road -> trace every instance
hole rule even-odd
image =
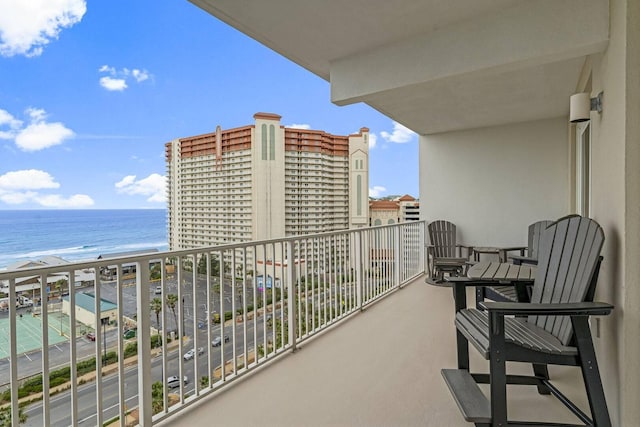
[[[95,382],[90,382],[79,387],[78,400],[78,410],[79,425],[86,426],[95,426],[96,398]],[[103,377],[103,407],[104,421],[118,415],[119,389],[117,373]],[[71,415],[70,391],[51,397],[51,426],[67,426],[71,424]],[[125,396],[127,408],[133,408],[137,406],[138,384],[138,365],[125,369]],[[24,409],[28,417],[25,426],[42,426],[42,403],[36,403]],[[187,376],[189,381],[184,390],[185,394],[194,392],[197,380],[195,376],[195,359],[183,362],[183,375]],[[168,376],[179,374],[179,364],[178,353],[175,349],[167,354],[167,364]],[[162,381],[162,357],[158,356],[152,360],[152,377],[154,381]],[[204,354],[199,357],[198,364],[200,376],[206,376],[207,368],[207,354],[206,349]],[[220,365],[220,357],[221,347],[212,347],[212,364],[214,368]],[[253,323],[251,322],[247,325],[248,335],[248,349],[253,349]],[[224,346],[225,360],[231,360],[233,356],[233,349],[231,341]],[[243,341],[244,330],[240,326],[236,331],[236,341],[239,345]],[[263,329],[258,327],[258,344],[263,341]],[[206,342],[206,333],[202,330],[200,342]],[[236,350],[238,355],[245,350],[239,346]],[[175,388],[172,392],[179,393],[179,389]],[[230,329],[224,331],[230,335]],[[185,346],[185,350],[192,347]]]

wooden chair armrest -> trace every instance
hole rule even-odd
[[[501,251],[504,256],[504,258],[506,262],[507,254],[510,252],[516,252],[516,251],[520,253],[520,256],[524,256],[525,252],[529,248],[520,246],[518,247],[506,247],[500,248]]]
[[[611,304],[600,302],[559,303],[548,303],[544,304],[513,302],[501,302],[483,301],[478,304],[482,309],[486,309],[490,313],[495,313],[501,316],[508,315],[547,315],[576,316],[609,315],[614,308]]]
[[[463,244],[456,244],[456,246],[461,257],[462,257],[462,253],[461,251],[462,249],[466,249],[467,255],[466,253],[466,258],[471,259],[471,258],[473,254],[473,249],[474,247],[469,245]]]
[[[539,264],[537,259],[525,256],[512,255],[512,256],[507,257],[514,261],[514,263],[521,264],[526,264],[535,265]]]

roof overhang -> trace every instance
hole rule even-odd
[[[605,50],[609,34],[609,8],[607,0],[542,0],[534,2],[523,0],[376,0],[304,2],[297,0],[189,0],[201,8],[331,83],[331,99],[340,106],[363,101],[420,134],[428,134],[563,116],[568,115],[569,97],[575,90],[586,56]]]

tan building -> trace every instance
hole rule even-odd
[[[369,129],[361,128],[359,133],[346,136],[333,135],[319,130],[287,128],[280,124],[281,115],[257,112],[254,124],[223,131],[219,125],[214,133],[176,139],[166,144],[166,154],[168,183],[169,243],[172,250],[330,231],[369,226],[368,186],[368,147]]]
[[[420,205],[418,200],[409,195],[395,198],[391,200],[373,200],[369,202],[370,218],[369,224],[372,226],[386,225],[419,220],[420,211],[419,207]]]

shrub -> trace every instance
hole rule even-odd
[[[90,372],[95,371],[96,360],[94,356],[92,358],[82,361],[77,364],[77,374],[80,376]]]
[[[127,358],[133,356],[137,354],[137,342],[132,342],[127,345],[124,350],[124,358]]]
[[[151,338],[151,346],[152,350],[154,348],[162,347],[162,337],[158,335],[153,335]]]
[[[102,359],[103,365],[106,365],[117,362],[118,358],[116,352],[112,351],[107,353],[108,354],[102,356]]]

